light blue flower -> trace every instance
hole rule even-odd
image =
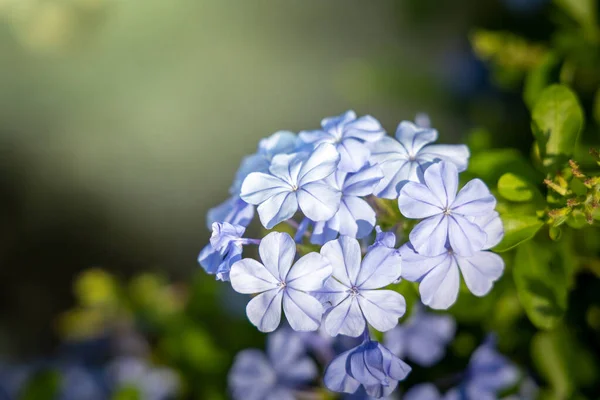
[[[145,400],[167,400],[175,397],[180,389],[180,381],[175,372],[166,367],[158,367],[150,365],[146,360],[134,357],[120,357],[112,361],[107,368],[109,379],[114,392],[118,392],[120,388],[135,388],[138,392],[141,398]]]
[[[269,167],[273,157],[278,154],[288,154],[296,151],[298,140],[298,136],[291,132],[287,131],[278,131],[270,136],[260,140],[256,153],[244,158],[237,172],[233,183],[229,190],[232,195],[239,195],[242,183],[248,174],[255,172],[268,172]]]
[[[233,225],[226,222],[222,223],[216,222],[211,226],[213,231],[210,242],[200,253],[197,260],[207,273],[216,275],[217,280],[225,281],[229,280],[229,272],[233,264],[241,259],[243,245],[252,243],[257,244],[254,240],[241,238],[245,231],[245,227],[238,225]]]
[[[413,247],[419,254],[427,256],[436,256],[444,252],[448,242],[454,252],[464,256],[470,256],[482,249],[486,241],[486,233],[475,223],[470,218],[483,217],[492,214],[497,201],[484,183],[478,179],[470,180],[457,194],[458,184],[458,171],[453,163],[441,162],[430,166],[424,173],[424,183],[408,182],[402,187],[398,201],[401,213],[408,218],[423,219],[410,233],[409,238]]]
[[[423,384],[419,384],[414,386],[403,395],[402,400],[442,400],[443,398],[436,386],[430,383],[425,383]]]
[[[90,370],[81,365],[73,364],[68,364],[59,366],[60,376],[60,384],[58,396],[58,400],[79,400],[83,399],[90,400],[102,400],[107,398],[106,387],[105,383],[95,371]]]
[[[315,378],[318,373],[317,367],[312,359],[305,354],[305,347],[299,336],[289,335],[287,330],[278,330],[267,337],[267,354],[255,349],[244,350],[236,355],[233,365],[228,375],[228,384],[233,400],[295,400],[294,390],[301,388]]]
[[[342,193],[340,205],[338,210],[333,217],[326,221],[316,222],[312,233],[311,242],[315,244],[323,244],[336,238],[338,234],[360,239],[370,234],[376,222],[376,214],[372,207],[361,197],[371,195],[375,186],[384,177],[380,167],[367,166],[355,173],[349,173],[338,171],[324,180]]]
[[[456,301],[460,287],[460,272],[464,279],[467,287],[475,296],[484,296],[491,290],[495,281],[501,277],[504,269],[504,261],[499,255],[488,251],[478,251],[467,257],[459,255],[450,248],[446,248],[437,256],[424,256],[416,252],[409,242],[400,248],[403,262],[403,270],[402,277],[410,281],[419,282],[419,290],[423,304],[436,309],[447,309]],[[503,233],[502,223],[499,216],[495,211],[485,216],[472,219],[485,233],[486,240],[483,245],[483,250],[493,247],[502,239]]]
[[[341,156],[341,159],[338,167],[340,171],[349,172],[357,172],[366,164],[370,155],[370,151],[366,143],[374,142],[380,139],[385,135],[385,131],[377,120],[370,116],[357,117],[354,111],[349,111],[338,116],[325,118],[321,121],[322,130],[304,131],[299,133],[300,140],[307,144],[315,146],[322,143],[330,143],[335,145]]]
[[[376,196],[383,198],[394,199],[398,197],[402,185],[409,181],[418,182],[427,168],[433,163],[440,160],[453,163],[460,172],[466,170],[470,154],[467,145],[455,145],[429,144],[437,140],[439,134],[436,130],[418,126],[409,121],[404,121],[399,124],[396,133],[396,139],[386,136],[370,145],[371,152],[370,163],[381,167],[384,173],[384,177],[375,189]]]
[[[450,315],[444,315],[425,312],[423,308],[420,304],[416,304],[410,317],[407,321],[391,330],[385,334],[385,344],[387,348],[399,357],[403,359],[409,359],[421,366],[426,367],[432,366],[444,357],[446,347],[454,337],[456,328],[456,323]]]
[[[240,293],[249,294],[261,293],[249,302],[246,308],[247,317],[261,332],[272,332],[280,325],[282,302],[287,321],[293,329],[299,331],[313,331],[319,327],[324,309],[319,301],[306,292],[320,290],[332,272],[331,266],[326,258],[317,253],[310,253],[301,258],[292,266],[296,252],[296,244],[287,233],[273,232],[263,238],[259,246],[259,252],[263,265],[255,260],[247,258],[237,262],[231,268],[230,277],[233,289]]]
[[[395,250],[396,242],[396,236],[394,232],[388,231],[382,231],[380,225],[375,227],[376,232],[376,236],[375,240],[373,244],[369,246],[369,251],[373,248],[378,246],[382,246],[386,247],[391,250]]]
[[[246,227],[250,223],[254,216],[254,206],[249,204],[242,200],[236,195],[231,197],[224,202],[208,211],[206,220],[208,229],[212,230],[212,224],[216,222],[226,222],[235,225],[240,225]]]
[[[315,293],[322,302],[330,307],[324,318],[324,325],[327,332],[333,336],[340,334],[356,337],[362,334],[366,327],[366,321],[378,331],[388,331],[398,324],[398,319],[405,313],[406,305],[404,297],[395,291],[387,290],[375,290],[386,286],[397,280],[401,273],[401,258],[397,251],[390,253],[386,247],[378,246],[370,250],[365,256],[361,264],[361,249],[357,240],[346,236],[342,236],[336,240],[327,243],[321,248],[321,253],[331,264],[333,268],[333,275],[325,284],[324,288]]]
[[[445,395],[444,400],[496,400],[499,393],[516,385],[520,378],[520,373],[518,369],[511,361],[501,354],[497,352],[495,344],[495,339],[491,334],[486,340],[472,355],[467,369],[465,377],[459,386],[451,390]]]
[[[377,398],[387,396],[396,389],[399,381],[404,379],[411,371],[410,367],[378,342],[367,339],[359,346],[343,353],[337,357],[330,363],[325,372],[324,381],[326,387],[334,392],[355,393],[362,384],[368,395]]]
[[[258,205],[258,211],[261,222],[265,228],[270,229],[279,223],[292,217],[299,207],[306,217],[314,221],[323,221],[332,218],[339,208],[341,193],[322,180],[335,172],[341,156],[331,144],[321,144],[311,153],[297,153],[286,155],[281,154],[274,157],[268,173],[256,172],[249,174],[243,182],[241,190],[241,198],[249,204]]]

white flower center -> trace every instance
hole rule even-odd
[[[447,209],[446,207],[443,211],[443,214],[447,216],[451,215],[451,209],[447,207]]]
[[[359,295],[359,291],[358,287],[354,286],[348,290],[348,292],[349,294],[354,297]]]

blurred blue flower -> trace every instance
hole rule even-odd
[[[368,203],[360,197],[371,195],[375,186],[384,177],[380,167],[367,166],[355,173],[349,173],[338,171],[324,180],[342,193],[340,205],[338,210],[333,217],[325,221],[316,222],[314,228],[311,239],[312,244],[323,244],[336,238],[338,234],[360,239],[370,234],[376,222],[376,213]]]
[[[24,364],[18,364],[14,365],[4,361],[0,363],[0,399],[15,399],[19,398],[20,393],[25,386],[27,382],[35,371],[35,367]]]
[[[212,230],[212,224],[216,222],[226,222],[235,225],[248,226],[254,216],[254,206],[249,204],[242,200],[236,195],[234,195],[219,205],[209,210],[207,214],[207,226],[209,230]]]
[[[259,141],[257,152],[244,158],[237,172],[230,190],[231,195],[239,195],[242,183],[246,176],[253,172],[268,172],[269,167],[273,157],[278,154],[288,154],[296,151],[298,137],[294,133],[287,131],[278,131],[270,136]]]
[[[268,336],[266,356],[263,352],[255,349],[245,350],[237,354],[228,376],[228,384],[233,400],[295,400],[294,390],[300,388],[314,379],[318,373],[317,365],[305,354],[305,347],[300,336],[291,334],[289,329],[281,329]]]
[[[304,131],[299,133],[300,140],[305,143],[316,146],[322,143],[329,143],[334,144],[341,157],[338,168],[342,172],[357,172],[366,165],[370,155],[370,151],[366,143],[376,141],[380,139],[385,135],[385,131],[377,120],[370,116],[357,117],[354,111],[349,111],[338,116],[325,118],[321,121],[322,130]]]
[[[61,365],[57,368],[60,374],[60,383],[58,396],[58,400],[79,400],[83,399],[90,400],[102,400],[108,397],[107,383],[104,381],[101,373],[97,371],[93,371],[82,365],[70,363],[65,365]]]
[[[402,400],[440,400],[443,398],[440,393],[436,386],[430,383],[426,383],[420,384],[414,386],[403,395]]]
[[[326,387],[334,392],[354,393],[362,385],[368,395],[377,398],[387,396],[396,389],[399,381],[404,379],[411,371],[410,367],[378,342],[366,339],[362,344],[341,354],[330,363],[325,372],[324,381]]]
[[[451,342],[455,334],[456,324],[453,318],[449,315],[443,315],[425,312],[423,307],[419,304],[416,304],[410,317],[407,321],[391,330],[385,334],[385,346],[396,355],[403,359],[409,359],[421,366],[426,367],[432,366],[443,358],[446,346]]]
[[[292,217],[300,207],[306,217],[314,221],[322,221],[330,219],[339,209],[341,192],[321,180],[335,172],[341,156],[331,144],[321,144],[311,153],[297,153],[286,155],[281,154],[274,157],[268,173],[256,172],[249,174],[243,182],[241,190],[241,198],[249,204],[258,205],[258,211],[261,222],[265,228],[270,229],[279,223]]]
[[[331,266],[328,260],[318,253],[310,253],[302,257],[292,266],[296,252],[296,243],[287,233],[273,232],[263,238],[259,246],[259,252],[263,265],[255,260],[247,258],[237,262],[232,266],[230,275],[232,286],[237,292],[247,294],[261,293],[249,302],[246,308],[247,317],[261,332],[272,332],[280,325],[282,303],[289,324],[294,330],[303,331],[310,331],[315,330],[319,327],[324,309],[320,302],[306,292],[321,290],[325,281],[331,276]]]
[[[415,226],[409,236],[412,247],[420,254],[426,256],[437,256],[446,251],[447,243],[451,246],[452,251],[463,256],[470,256],[483,248],[486,241],[486,233],[468,218],[490,215],[494,210],[496,200],[483,181],[476,179],[470,180],[457,194],[458,184],[458,171],[454,163],[440,162],[428,168],[424,174],[424,183],[410,182],[406,183],[401,190],[398,202],[401,213],[408,218],[424,219]]]
[[[467,257],[459,255],[447,247],[441,255],[432,257],[424,256],[416,252],[412,244],[408,243],[400,248],[403,262],[403,272],[402,277],[407,280],[420,283],[419,288],[422,303],[436,309],[446,309],[456,302],[460,287],[460,271],[465,281],[467,287],[475,296],[484,296],[491,290],[495,281],[501,277],[504,269],[504,261],[500,256],[489,251],[478,251]],[[485,234],[485,240],[482,250],[486,250],[499,243],[503,236],[503,227],[498,213],[494,211],[485,216],[470,218]]]
[[[164,367],[156,367],[151,365],[146,361],[142,359],[134,357],[119,357],[110,363],[107,368],[107,375],[114,394],[124,388],[135,388],[138,392],[141,398],[145,400],[163,400],[174,398],[180,389],[180,384],[179,377],[171,369]]]
[[[445,145],[439,144],[435,145],[429,144],[437,140],[438,134],[437,130],[419,126],[407,121],[403,121],[399,125],[396,132],[396,139],[385,135],[378,141],[370,144],[371,154],[370,160],[371,164],[380,166],[383,171],[384,176],[375,189],[375,195],[382,198],[394,199],[398,197],[402,185],[409,181],[419,182],[425,171],[432,163],[442,160],[454,164],[459,172],[466,170],[470,154],[466,145]]]
[[[392,329],[398,323],[398,319],[404,314],[406,306],[404,297],[395,291],[387,290],[374,290],[384,287],[397,280],[401,273],[401,258],[397,251],[390,253],[385,246],[376,246],[367,253],[361,263],[361,249],[357,240],[346,236],[342,236],[336,240],[327,243],[321,248],[321,253],[331,264],[333,268],[333,275],[325,284],[323,288],[314,293],[322,302],[330,307],[324,318],[324,325],[327,332],[333,336],[340,334],[356,337],[364,332],[366,325],[365,318],[371,326],[380,331],[386,331]]]

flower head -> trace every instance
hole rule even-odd
[[[385,338],[385,346],[400,358],[407,358],[424,367],[432,366],[444,356],[446,346],[453,339],[457,325],[450,315],[443,315],[425,312],[423,308],[420,304],[416,304],[410,317],[407,321],[391,330],[386,333]]]
[[[379,331],[387,331],[396,326],[400,317],[404,314],[406,306],[405,299],[399,293],[389,290],[375,290],[386,286],[398,279],[401,272],[401,260],[398,251],[390,252],[383,246],[374,248],[369,251],[361,262],[361,249],[357,240],[346,236],[342,236],[336,240],[327,243],[321,248],[321,253],[331,264],[333,268],[333,276],[325,284],[324,288],[315,293],[322,302],[330,307],[324,319],[324,325],[327,332],[333,336],[340,334],[356,337],[362,334],[366,327],[366,321]]]
[[[245,231],[245,227],[238,225],[233,225],[226,222],[222,223],[216,222],[211,226],[213,231],[210,242],[200,253],[197,260],[208,274],[216,274],[218,280],[229,281],[229,272],[232,265],[237,261],[241,259],[243,244],[247,244],[242,237]]]
[[[151,400],[163,400],[174,397],[180,389],[180,383],[178,377],[171,369],[164,367],[156,367],[149,364],[144,360],[132,357],[120,357],[115,360],[109,365],[108,370],[111,385],[116,389],[124,387],[135,388],[139,392],[140,398]]]
[[[402,185],[409,181],[418,182],[427,168],[433,163],[441,160],[453,163],[459,172],[466,170],[470,154],[466,145],[452,145],[430,144],[437,140],[438,132],[434,129],[419,126],[407,121],[403,121],[399,125],[396,132],[396,139],[386,136],[370,145],[371,153],[370,162],[381,167],[384,173],[384,177],[375,189],[375,194],[379,197],[393,199],[398,197]]]
[[[322,180],[335,172],[340,157],[334,146],[327,144],[321,144],[311,153],[297,153],[286,155],[281,154],[274,157],[268,173],[256,172],[249,174],[243,182],[241,190],[241,198],[249,204],[258,205],[258,211],[261,222],[265,228],[270,229],[279,223],[292,217],[300,207],[306,217],[314,221],[323,221],[332,217],[339,209],[341,193]]]
[[[338,167],[340,171],[349,172],[357,172],[366,164],[370,155],[370,150],[365,143],[374,142],[380,139],[385,135],[385,131],[377,120],[370,116],[357,117],[354,111],[348,111],[340,116],[326,118],[321,121],[322,130],[304,131],[299,133],[300,140],[306,144],[313,145],[317,145],[323,143],[329,143],[333,144],[341,155],[341,159]]]
[[[331,274],[331,266],[327,259],[317,253],[309,253],[293,264],[296,251],[295,242],[287,233],[272,232],[262,239],[259,248],[259,252],[262,264],[255,260],[246,258],[235,263],[231,268],[230,277],[233,289],[240,293],[251,294],[260,293],[249,302],[246,308],[246,312],[249,319],[261,332],[272,332],[279,326],[282,306],[290,326],[296,331],[309,331],[316,330],[319,326],[324,309],[320,302],[306,292],[320,290]]]
[[[382,179],[383,174],[379,167],[367,166],[355,173],[349,173],[338,171],[324,180],[341,192],[341,201],[338,211],[328,220],[315,223],[311,239],[313,244],[323,244],[336,238],[338,234],[360,239],[370,234],[376,222],[376,213],[368,203],[360,197],[371,195],[375,186]]]
[[[377,398],[389,395],[397,386],[399,381],[404,379],[411,371],[410,367],[378,342],[367,339],[359,346],[343,353],[332,361],[325,371],[324,382],[327,388],[336,392],[355,393],[361,384],[368,395]]]
[[[492,214],[497,201],[484,183],[478,179],[470,180],[457,194],[458,184],[458,171],[453,163],[441,162],[430,166],[424,173],[424,183],[409,182],[404,185],[400,192],[398,202],[401,213],[407,218],[424,219],[410,232],[409,239],[414,249],[420,254],[428,256],[436,256],[442,254],[446,249],[448,243],[453,251],[463,256],[470,256],[483,248],[487,240],[486,233],[471,219]]]
[[[417,253],[411,244],[405,244],[400,250],[403,260],[403,278],[420,283],[419,289],[422,303],[436,309],[447,309],[456,301],[460,287],[460,271],[465,281],[467,287],[475,296],[484,296],[491,290],[495,281],[502,275],[504,268],[504,260],[498,255],[489,251],[478,251],[469,256],[462,256],[447,247],[440,255],[430,257]],[[499,216],[495,211],[484,217],[472,218],[485,233],[486,240],[482,250],[488,249],[494,246],[501,240],[503,233],[502,223]]]
[[[253,349],[245,350],[237,354],[228,376],[228,382],[231,393],[234,400],[255,400],[274,399],[291,400],[295,398],[293,390],[308,383],[317,376],[318,371],[314,361],[307,356],[305,347],[301,338],[286,329],[281,329],[267,336],[267,350],[266,355],[261,351]]]

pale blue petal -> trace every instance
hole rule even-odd
[[[258,146],[258,152],[268,159],[277,154],[293,153],[297,145],[298,137],[293,132],[287,131],[279,131],[266,138],[261,139]]]
[[[290,386],[297,386],[311,381],[318,376],[318,369],[314,361],[308,357],[304,357],[297,360],[293,363],[288,365],[287,367],[278,369],[278,373],[282,382],[283,383]]]
[[[236,244],[230,244],[227,248],[220,252],[215,250],[210,243],[199,253],[198,261],[205,271],[210,274],[216,274],[217,280],[228,281],[229,279],[229,271],[232,265],[241,259],[242,247]]]
[[[276,288],[279,282],[277,278],[264,267],[264,265],[255,260],[248,258],[246,258],[237,262],[231,267],[230,278],[233,289],[238,293],[249,294],[259,293]]]
[[[357,116],[353,110],[349,110],[337,116],[327,117],[322,119],[321,124],[322,128],[327,131],[337,132],[341,132],[345,125],[352,121],[356,120]]]
[[[372,231],[376,222],[376,216],[375,212],[365,200],[357,197],[346,196],[342,200],[338,213],[338,217],[340,221],[339,232],[340,234],[360,239],[369,235]]]
[[[373,143],[369,143],[367,144],[371,152],[370,161],[372,165],[375,165],[383,163],[387,161],[409,161],[409,156],[407,150],[401,143],[388,136],[383,136],[381,139]]]
[[[324,375],[324,385],[330,390],[335,392],[354,393],[360,385],[360,383],[349,375],[346,371],[346,367],[348,358],[356,349],[351,349],[337,356],[328,366]]]
[[[242,237],[245,231],[245,227],[238,225],[233,225],[229,223],[225,222],[221,223],[216,221],[212,226],[212,232],[210,240],[211,245],[218,251],[222,251],[226,248],[233,242]]]
[[[385,347],[378,342],[378,350],[382,353],[383,359],[383,368],[386,375],[393,379],[397,381],[404,380],[412,370],[410,366],[403,361],[392,353]]]
[[[464,217],[460,215],[450,215],[448,218],[448,237],[449,243],[454,252],[463,256],[469,256],[483,248],[487,240],[487,235],[481,228]]]
[[[284,370],[293,366],[294,363],[299,359],[305,356],[306,350],[302,337],[287,327],[283,327],[268,335],[267,334],[266,352],[271,363],[278,373],[279,374]]]
[[[366,142],[373,142],[382,138],[385,134],[385,132],[378,120],[369,115],[366,115],[345,124],[344,131],[344,138],[352,138],[359,139]]]
[[[379,166],[367,166],[356,173],[347,175],[343,182],[342,191],[345,196],[366,196],[371,195],[379,182],[384,176],[383,172]]]
[[[395,247],[396,243],[396,237],[395,233],[391,232],[382,231],[380,226],[375,226],[376,234],[375,242],[369,247],[368,251],[377,246],[383,246],[391,249]]]
[[[398,319],[406,312],[406,303],[404,297],[395,291],[387,290],[361,290],[358,299],[359,304],[363,313],[369,324],[379,331],[384,332],[394,328],[398,323]]]
[[[290,389],[282,386],[278,386],[271,391],[269,393],[265,398],[260,400],[296,400],[296,397],[293,390]]]
[[[442,213],[444,206],[426,185],[414,182],[407,182],[401,189],[398,201],[400,211],[405,217],[410,218],[418,219],[430,217]]]
[[[349,356],[349,365],[351,375],[364,386],[368,393],[373,396],[373,394],[369,392],[369,387],[374,386],[379,386],[385,381],[389,384],[389,382],[383,370],[383,356],[377,347],[377,343],[373,341],[368,341],[357,348],[357,350]],[[377,393],[374,397],[381,397],[382,393]]]
[[[302,243],[303,239],[306,234],[312,223],[309,218],[303,218],[301,222],[298,226],[294,239],[296,243]]]
[[[396,138],[406,149],[408,153],[414,156],[426,145],[437,140],[438,136],[438,132],[434,129],[429,129],[420,127],[409,121],[402,121],[399,125],[395,134]]]
[[[261,154],[254,154],[249,156],[248,156],[243,159],[239,168],[236,173],[233,184],[228,191],[233,195],[239,195],[242,183],[247,176],[251,173],[256,172],[261,172],[265,173],[268,172],[270,161]]]
[[[308,131],[303,131],[299,132],[299,137],[301,141],[307,144],[317,145],[323,143],[334,143],[337,138],[332,134],[326,131],[320,130],[310,130]]]
[[[403,395],[402,400],[441,400],[441,396],[436,386],[432,384],[426,383],[428,384],[421,384],[414,386],[408,391]]]
[[[329,221],[327,222],[328,228],[331,232],[335,226],[337,228],[336,233],[355,238],[357,234],[358,230],[358,222],[352,214],[348,208],[346,203],[348,199],[351,199],[351,197],[343,197],[338,210],[334,217]],[[337,235],[331,238],[332,234],[328,235],[330,240],[335,238]],[[335,222],[335,225],[329,222]]]
[[[425,219],[415,226],[409,235],[410,242],[416,251],[420,254],[430,256],[436,256],[446,251],[446,241],[448,237],[448,218],[443,214],[438,214],[438,215]]]
[[[257,205],[280,193],[290,192],[292,189],[288,183],[277,177],[264,173],[256,172],[248,175],[242,185],[240,197],[249,204]]]
[[[495,349],[495,343],[493,336],[489,336],[483,345],[480,346],[472,355],[469,365],[469,371],[471,374],[471,378],[468,383],[468,386],[482,390],[482,391],[495,392],[507,389],[515,385],[519,379],[519,371],[509,360]]]
[[[298,175],[298,186],[303,186],[309,183],[320,180],[334,173],[340,161],[340,155],[333,145],[325,143],[318,146],[316,148],[309,157],[303,162]]]
[[[207,216],[207,225],[209,230],[212,230],[212,224],[215,222],[227,222],[236,225],[247,226],[253,218],[254,214],[254,206],[247,203],[238,197],[234,196],[224,202],[208,211]]]
[[[247,316],[251,323],[257,327],[262,332],[272,332],[279,326],[281,318],[281,314],[283,291],[279,287],[262,293],[253,298],[248,304],[246,308]]]
[[[402,260],[399,251],[383,246],[376,246],[367,252],[362,262],[359,274],[356,280],[356,286],[362,289],[378,289],[386,286],[398,280],[401,275],[401,264]]]
[[[441,204],[443,209],[447,209],[453,202],[455,198],[458,186],[458,172],[454,164],[444,162],[440,162],[428,167],[424,173],[424,182],[437,200],[436,204]]]
[[[448,255],[443,262],[434,268],[420,281],[419,290],[423,304],[435,309],[448,309],[456,300],[458,295],[460,283],[459,270],[454,258]]]
[[[277,194],[260,204],[257,208],[260,220],[263,226],[268,229],[271,229],[278,224],[293,217],[298,208],[298,204],[297,193],[289,191]]]
[[[459,173],[467,169],[470,153],[468,147],[465,145],[454,145],[436,144],[434,145],[428,145],[421,149],[418,156],[419,160],[431,162],[439,160],[449,162],[455,165]]]
[[[370,156],[370,150],[364,143],[356,139],[351,138],[347,138],[338,143],[336,147],[337,150],[340,155],[340,160],[338,166],[338,170],[346,172],[357,172],[367,164]]]
[[[491,290],[493,283],[501,277],[504,270],[504,261],[499,255],[488,251],[480,251],[475,253],[470,257],[462,257],[457,255],[456,258],[466,284],[470,291],[477,296],[484,296]]]
[[[323,288],[326,280],[328,280],[332,273],[332,267],[328,260],[320,254],[315,252],[311,252],[299,259],[290,270],[284,279],[288,287],[303,291],[317,291]]]
[[[326,308],[330,308],[337,305],[341,302],[348,297],[348,288],[333,278],[329,278],[321,289],[310,293],[321,302]]]
[[[357,337],[364,333],[366,326],[365,319],[355,296],[347,296],[345,300],[335,306],[326,313],[324,320],[325,331],[332,336],[336,336],[340,334],[353,337]]]
[[[409,242],[400,248],[400,252],[402,260],[402,278],[414,282],[420,281],[427,273],[442,263],[448,257],[448,253],[444,252],[437,256],[425,256],[417,253]]]
[[[303,292],[288,287],[284,290],[283,303],[284,311],[288,322],[294,331],[314,331],[319,328],[324,309],[321,303],[315,298]]]
[[[275,372],[263,353],[259,350],[249,349],[241,352],[236,355],[233,365],[228,375],[228,385],[233,399],[238,400],[244,399],[253,400],[263,400],[276,383],[277,376]]]
[[[444,355],[447,344],[453,339],[457,325],[451,316],[428,313],[421,311],[413,312],[413,314],[410,320],[406,325],[406,340],[405,347],[409,358],[418,364],[424,367],[428,367],[433,365],[439,361]]]
[[[411,176],[416,168],[417,164],[406,160],[389,160],[377,165],[382,169],[384,176],[382,180],[378,184],[374,190],[374,193],[377,197],[389,199],[394,199],[398,198],[401,189],[404,184],[411,180]]]
[[[217,271],[220,265],[224,260],[224,256],[219,252],[209,243],[202,249],[198,257],[198,261],[204,270],[209,274],[215,274]]]
[[[296,192],[299,206],[306,217],[316,222],[325,221],[333,217],[339,208],[341,197],[340,191],[322,182],[313,182],[304,185]]]
[[[321,254],[328,259],[333,268],[333,276],[339,281],[349,288],[353,287],[359,272],[361,261],[361,249],[357,240],[346,236],[342,236],[336,240],[328,242],[321,248]]]
[[[340,223],[339,213],[336,213],[333,217],[326,221],[316,222],[311,236],[311,243],[316,244],[322,245],[334,239],[338,236]]]
[[[494,247],[502,241],[504,234],[504,229],[502,221],[499,215],[495,210],[491,213],[487,214],[483,216],[475,217],[470,217],[469,220],[479,226],[486,234],[487,241],[483,247],[484,250],[490,249]]]
[[[279,154],[273,157],[269,169],[270,174],[278,178],[287,183],[290,187],[297,186],[298,176],[303,163],[308,157],[310,153],[294,153],[292,154]]]
[[[421,128],[431,128],[431,120],[428,114],[427,113],[419,112],[415,117],[415,124]]]
[[[296,244],[289,234],[278,232],[271,232],[262,239],[259,248],[259,255],[266,269],[280,282],[284,282],[294,260],[296,253]]]
[[[453,213],[458,213],[467,216],[479,216],[486,215],[492,212],[496,204],[496,200],[487,187],[484,182],[479,179],[473,179],[466,184],[459,192],[451,207]]]

